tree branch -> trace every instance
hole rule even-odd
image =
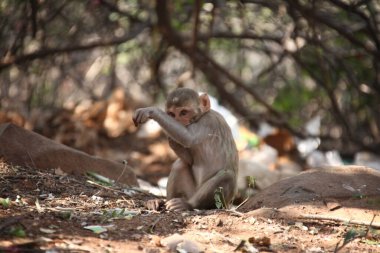
[[[31,15],[30,15],[32,26],[32,37],[34,38],[36,37],[37,29],[37,20],[38,4],[36,0],[30,0]]]
[[[104,47],[116,45],[123,43],[132,39],[142,32],[145,28],[149,27],[149,23],[144,23],[146,24],[141,24],[137,25],[132,29],[130,33],[124,36],[119,38],[115,38],[108,40],[102,40],[82,45],[76,45],[60,48],[48,48],[42,49],[33,53],[18,56],[3,58],[0,62],[0,71],[1,71],[15,64],[21,64],[25,62],[43,58],[53,55],[57,54],[68,53],[79,51],[88,50],[98,47]]]
[[[294,8],[298,10],[302,15],[304,17],[307,19],[313,19],[317,21],[322,24],[324,24],[329,27],[336,31],[339,34],[353,44],[363,49],[370,54],[379,59],[380,59],[380,51],[377,51],[369,46],[370,45],[365,44],[359,40],[353,35],[351,31],[348,31],[333,21],[337,19],[335,19],[325,16],[321,16],[321,12],[317,12],[316,10],[308,8],[303,6],[296,0],[288,0],[289,5]]]
[[[227,32],[209,32],[211,33],[203,34],[199,34],[198,36],[199,40],[204,41],[205,41],[211,38],[230,39],[250,39],[255,40],[270,41],[275,42],[279,44],[281,44],[283,37],[284,36],[266,35],[260,35],[249,32],[239,34],[235,34]]]
[[[368,30],[369,35],[371,36],[378,50],[380,50],[380,42],[378,37],[379,31],[376,31],[376,27],[373,26],[369,18],[355,6],[349,5],[342,1],[338,0],[330,0],[333,4],[348,12],[352,13],[360,17],[365,23]]]
[[[269,119],[272,124],[281,127],[285,128],[297,136],[304,138],[308,136],[308,135],[292,128],[282,115],[271,106],[251,87],[249,87],[222,67],[197,46],[196,49],[196,53],[192,55],[191,47],[186,46],[181,38],[172,28],[169,21],[170,16],[166,6],[166,1],[162,0],[156,2],[156,8],[158,19],[159,29],[163,32],[164,36],[163,37],[167,40],[169,44],[173,45],[183,53],[194,60],[196,66],[206,77],[213,86],[216,87],[220,96],[226,99],[239,114],[246,118],[253,127],[257,127],[257,123],[260,118],[254,115],[253,112],[244,105],[241,100],[228,92],[225,87],[226,80],[223,80],[224,77],[231,81],[239,88],[247,92],[272,115],[278,119]]]

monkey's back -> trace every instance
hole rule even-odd
[[[203,132],[199,135],[203,137],[195,147],[190,148],[190,152],[192,153],[194,159],[193,170],[195,177],[201,178],[204,181],[216,174],[221,170],[234,171],[235,175],[237,174],[238,166],[238,153],[231,129],[221,114],[213,110],[211,110],[203,115],[196,124],[191,125],[189,130],[191,130],[195,134],[198,130]],[[202,167],[206,166],[206,168]]]

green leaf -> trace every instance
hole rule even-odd
[[[11,236],[20,237],[18,238],[26,237],[26,233],[24,229],[19,225],[15,226],[14,226],[10,228],[9,233]]]
[[[108,185],[109,186],[114,184],[115,182],[115,180],[113,180],[101,175],[94,172],[87,172],[87,175],[100,183],[104,185]]]
[[[354,238],[358,235],[357,231],[351,229],[350,231],[349,231],[345,234],[344,243],[345,244],[354,239],[356,239]]]
[[[219,187],[215,190],[214,194],[215,204],[218,209],[227,208],[227,203],[226,205],[224,195],[223,188],[224,187]]]
[[[255,184],[255,179],[256,181],[255,177],[251,176],[248,176],[247,179],[248,184],[248,188],[254,188]]]
[[[129,211],[123,208],[116,208],[114,209],[104,210],[102,215],[103,215],[105,220],[114,219],[130,219],[134,216],[140,213],[136,211]]]
[[[216,207],[219,209],[221,209],[223,206],[220,196],[217,194],[214,195],[215,203]]]
[[[95,233],[98,234],[102,233],[107,231],[107,228],[103,226],[95,225],[92,225],[88,226],[83,227],[88,230],[90,230]]]
[[[0,205],[4,207],[4,208],[8,208],[10,206],[11,202],[9,198],[3,199],[5,198],[0,198]]]

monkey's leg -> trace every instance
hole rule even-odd
[[[169,175],[167,186],[167,200],[175,198],[183,198],[187,200],[194,195],[195,191],[195,184],[193,176],[191,172],[191,168],[180,159],[178,159],[173,163],[171,171]]]
[[[195,193],[187,202],[194,208],[199,209],[211,209],[216,208],[214,196],[215,194],[215,190],[222,186],[223,192],[223,196],[227,205],[228,205],[233,198],[235,193],[236,185],[236,176],[234,172],[230,170],[221,170],[216,174],[199,187]]]

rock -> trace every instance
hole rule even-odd
[[[198,244],[193,241],[189,240],[185,240],[183,241],[177,245],[177,249],[176,247],[177,252],[183,252],[194,253],[198,253],[202,252],[199,248]]]
[[[133,186],[138,185],[135,175],[132,170],[124,165],[112,161],[89,155],[83,152],[71,148],[62,144],[53,141],[36,133],[29,131],[10,123],[0,124],[0,156],[4,161],[14,165],[29,167],[36,169],[42,169],[59,168],[65,172],[75,174],[83,174],[88,171],[92,171],[114,180],[118,179],[118,182]]]
[[[142,251],[145,253],[159,253],[162,251],[160,249],[156,248],[146,248]]]
[[[268,187],[250,198],[244,205],[239,208],[239,211],[251,211],[262,207],[279,208],[297,203],[303,203],[332,198],[344,199],[345,198],[354,198],[359,195],[364,196],[380,196],[380,172],[370,168],[362,166],[328,166],[303,172],[296,176],[284,179]]]
[[[340,203],[333,199],[326,199],[324,202],[327,208],[331,211],[337,210],[338,209],[342,207],[342,205]]]
[[[162,245],[168,249],[170,251],[175,251],[177,247],[178,244],[182,242],[185,238],[182,236],[176,233],[172,235],[161,240],[161,245]]]
[[[198,244],[195,242],[191,240],[189,240],[184,237],[183,236],[176,233],[172,235],[161,240],[161,244],[166,247],[169,251],[170,252],[185,252],[198,253],[202,252],[199,248]]]

